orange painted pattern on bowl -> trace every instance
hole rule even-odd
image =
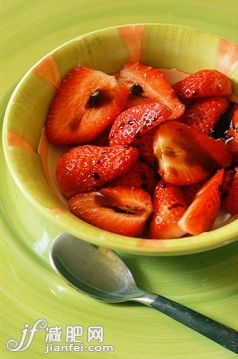
[[[9,146],[23,149],[28,152],[32,153],[36,153],[33,147],[30,143],[23,135],[13,132],[9,131],[8,134],[8,144]]]
[[[42,79],[46,81],[55,87],[58,88],[60,84],[61,80],[57,64],[53,56],[51,55],[50,55],[45,58],[33,69],[33,73],[35,74]]]
[[[123,26],[118,28],[119,35],[122,41],[128,50],[129,55],[130,57],[130,61],[139,61],[141,57],[142,53],[142,44],[144,36],[144,25],[130,25],[128,26]]]
[[[49,173],[48,158],[48,149],[49,145],[47,137],[45,133],[44,128],[42,131],[42,135],[41,135],[39,144],[38,149],[38,153],[40,157],[42,167],[48,184],[52,192],[57,195],[57,193],[51,179],[51,177]]]
[[[139,238],[137,242],[137,246],[139,247],[146,248],[161,248],[166,247],[166,240],[147,239],[145,239]]]
[[[219,42],[217,57],[217,69],[228,76],[232,74],[238,66],[238,45],[224,39],[221,39]]]

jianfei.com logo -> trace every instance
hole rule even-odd
[[[7,350],[13,352],[22,352],[30,349],[31,345],[40,331],[45,332],[45,346],[42,350],[44,354],[55,352],[112,352],[115,350],[113,345],[104,344],[104,328],[101,326],[90,326],[84,327],[80,325],[55,326],[49,327],[46,319],[39,319],[31,326],[27,323],[21,331],[21,336],[19,340],[13,339],[9,339],[6,344]]]

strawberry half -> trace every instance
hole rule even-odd
[[[110,146],[119,145],[127,145],[133,143],[137,138],[145,133],[154,127],[170,118],[171,112],[168,107],[158,103],[153,103],[148,105],[139,105],[128,109],[124,111],[117,117],[112,126],[109,137],[110,141]]]
[[[222,206],[225,211],[231,214],[237,214],[238,212],[238,166],[235,166],[235,167],[229,170],[225,171],[224,179],[223,184]]]
[[[70,211],[77,216],[87,222],[98,227],[111,232],[128,236],[138,236],[144,231],[146,223],[152,211],[152,206],[151,199],[148,193],[139,188],[119,187],[112,188],[104,188],[97,192],[91,192],[77,195],[70,199],[69,206]]]
[[[150,104],[155,102],[155,100],[154,99],[146,98],[139,96],[137,96],[129,95],[125,106],[125,109],[136,106],[141,105]]]
[[[231,120],[231,126],[227,133],[227,136],[225,136],[229,139],[227,141],[228,143],[227,144],[233,156],[233,163],[238,164],[238,105],[236,105],[232,113]]]
[[[179,221],[179,226],[183,231],[193,235],[197,235],[210,230],[219,212],[221,203],[220,198],[220,190],[222,183],[223,179],[224,169],[221,169],[200,189],[191,205],[189,206],[187,210],[183,216]]]
[[[120,81],[124,83],[129,88],[130,94],[131,99],[136,97],[141,99],[141,101],[147,101],[150,99],[163,104],[170,108],[172,112],[171,119],[174,119],[179,117],[183,114],[184,110],[184,106],[178,99],[173,89],[167,80],[164,75],[159,69],[144,65],[137,62],[127,63],[123,68],[120,73]]]
[[[176,93],[181,99],[185,101],[194,99],[202,97],[219,96],[226,96],[231,95],[232,91],[232,87],[231,82],[228,77],[218,71],[214,70],[201,70],[176,83],[173,87]]]
[[[93,145],[98,146],[102,146],[106,147],[109,146],[109,135],[111,128],[109,127],[93,140],[90,144]]]
[[[75,147],[64,154],[58,161],[56,169],[56,177],[61,191],[65,197],[69,198],[79,193],[90,191],[103,186],[104,184],[125,173],[135,164],[138,158],[138,153],[137,149],[131,147],[125,148],[124,146],[106,147],[100,147],[89,145]]]
[[[212,131],[215,125],[219,120],[221,116],[225,113],[229,105],[228,100],[222,97],[212,97],[210,98],[203,98],[198,100],[194,103],[186,110],[184,115],[183,120],[187,125],[196,129],[199,131],[204,133],[208,135],[212,134]]]
[[[158,184],[155,191],[154,195],[153,204],[153,209],[154,213],[150,225],[150,238],[159,239],[163,239],[176,238],[180,237],[186,233],[178,226],[178,222],[184,214],[187,208],[187,204],[181,189],[165,182],[162,179]]]
[[[64,79],[61,84],[52,103],[46,124],[46,133],[51,142],[55,144],[77,144],[89,142],[95,138],[111,124],[124,107],[128,94],[127,88],[113,77],[102,72],[93,70],[85,67],[77,67],[72,70]]]
[[[144,160],[147,163],[154,168],[155,166],[156,168],[156,161],[153,148],[153,139],[156,132],[158,128],[158,126],[157,126],[140,136],[138,136],[133,145],[134,146],[138,149],[140,158]]]
[[[189,186],[182,186],[180,187],[182,190],[188,206],[192,203],[196,195],[201,188],[207,181],[207,179],[206,179],[202,181]]]
[[[231,162],[231,153],[225,144],[221,141],[217,141],[198,131],[184,124],[174,121],[161,124],[154,137],[154,153],[157,158],[159,167],[158,170],[165,181],[175,185],[188,185],[196,183],[202,180],[221,167],[228,167]]]
[[[120,186],[126,186],[132,188],[140,188],[146,191],[151,194],[153,194],[157,181],[157,175],[155,171],[150,166],[145,163],[138,161],[127,173],[122,176],[118,177],[112,181],[108,184],[109,187]]]

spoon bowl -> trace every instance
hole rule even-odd
[[[124,302],[144,293],[138,288],[130,271],[123,261],[112,251],[108,249],[99,247],[80,240],[66,233],[57,238],[53,243],[51,254],[51,261],[57,271],[64,276],[66,280],[78,290],[84,292],[96,298],[106,302],[115,303]]]
[[[137,287],[132,274],[129,269],[116,253],[108,249],[101,248],[79,239],[69,234],[65,233],[56,238],[53,243],[50,255],[50,260],[55,269],[66,279],[68,283],[76,289],[93,297],[109,303],[117,303],[131,301],[135,301],[155,309],[167,315],[181,323],[205,336],[233,352],[238,353],[238,331],[224,325],[193,310],[185,306],[160,295],[145,292]]]

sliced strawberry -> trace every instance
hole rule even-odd
[[[228,77],[218,71],[214,70],[201,70],[176,83],[174,86],[174,89],[177,95],[183,100],[190,100],[202,97],[217,96],[224,96],[231,95],[232,91],[232,87],[231,82]]]
[[[154,153],[158,160],[159,166],[158,170],[165,181],[175,185],[188,185],[196,183],[202,180],[211,174],[217,169],[221,167],[228,167],[231,162],[231,154],[228,148],[222,141],[217,141],[210,137],[184,124],[174,121],[160,125],[154,137]]]
[[[139,161],[127,172],[127,173],[122,176],[118,177],[112,181],[108,184],[109,187],[120,186],[126,186],[132,188],[139,188],[143,189],[148,192],[148,193],[153,194],[157,181],[157,175],[155,171],[150,166],[143,162]]]
[[[117,117],[112,126],[109,137],[110,141],[110,146],[119,145],[126,145],[130,144],[134,142],[138,136],[142,135],[154,127],[163,122],[170,119],[171,112],[168,107],[158,103],[153,103],[148,105],[139,105],[128,109],[124,111]]]
[[[226,171],[225,172],[223,184],[222,206],[225,211],[231,214],[237,214],[238,212],[238,166],[233,167],[233,168]]]
[[[207,135],[211,134],[213,129],[215,125],[219,120],[221,116],[225,113],[229,105],[228,100],[223,97],[212,97],[208,98],[203,98],[198,100],[189,107],[185,112],[183,119],[188,126],[193,127],[202,132],[207,134]]]
[[[69,208],[72,213],[89,223],[103,229],[111,232],[128,236],[135,236],[139,235],[144,231],[147,219],[148,219],[152,211],[152,206],[151,199],[148,193],[139,188],[120,187],[108,188],[104,188],[97,192],[91,192],[83,194],[79,194],[69,200]]]
[[[109,136],[111,128],[110,126],[109,128],[108,128],[104,131],[92,141],[91,144],[97,146],[107,146],[105,147],[109,146]]]
[[[181,186],[180,188],[182,189],[184,196],[186,200],[187,205],[190,205],[193,201],[196,195],[201,188],[207,181],[207,179],[189,186]]]
[[[165,182],[162,179],[158,184],[154,193],[153,208],[154,214],[151,221],[150,228],[150,237],[154,239],[162,239],[177,238],[182,236],[185,232],[178,227],[178,222],[185,212],[187,207],[187,204],[181,189]]]
[[[227,144],[232,153],[233,157],[233,163],[238,164],[238,105],[236,105],[232,113],[231,120],[231,126],[227,133]]]
[[[125,108],[125,109],[136,106],[140,105],[144,105],[154,103],[155,101],[154,99],[146,98],[147,97],[135,96],[129,95],[129,96],[126,103]]]
[[[140,136],[138,136],[133,145],[138,149],[140,158],[144,160],[147,163],[154,168],[155,166],[156,168],[156,161],[153,148],[153,139],[156,132],[158,128],[158,125],[147,132]]]
[[[127,172],[136,162],[138,158],[138,153],[137,149],[130,147],[117,146],[113,147],[100,147],[89,145],[75,147],[64,154],[58,161],[56,171],[56,175],[60,189],[65,197],[69,198],[79,193],[90,191],[100,187],[117,177],[122,175]]]
[[[185,213],[179,222],[179,227],[184,231],[190,234],[195,235],[205,232],[210,230],[219,212],[221,203],[220,198],[221,191],[220,193],[221,186],[223,179],[224,169],[221,169],[200,189],[191,205],[190,205]]]
[[[155,101],[163,104],[170,108],[172,112],[171,118],[174,119],[179,117],[183,114],[184,110],[184,106],[177,98],[173,89],[162,72],[158,69],[138,63],[138,62],[127,63],[123,68],[120,73],[120,80],[127,85],[128,89],[130,90],[131,96],[144,98],[151,99]]]
[[[46,124],[46,133],[51,142],[58,144],[77,144],[89,142],[95,138],[111,124],[124,107],[128,94],[127,87],[118,82],[115,78],[104,73],[83,67],[76,67],[64,79],[52,103]]]
[[[229,128],[230,130],[231,123],[231,119],[234,107],[232,103],[229,103],[229,105],[226,111],[220,116],[219,120],[215,125],[213,129],[210,134],[213,138],[218,139],[224,140],[226,143],[230,141],[227,141],[228,136],[227,135]]]

